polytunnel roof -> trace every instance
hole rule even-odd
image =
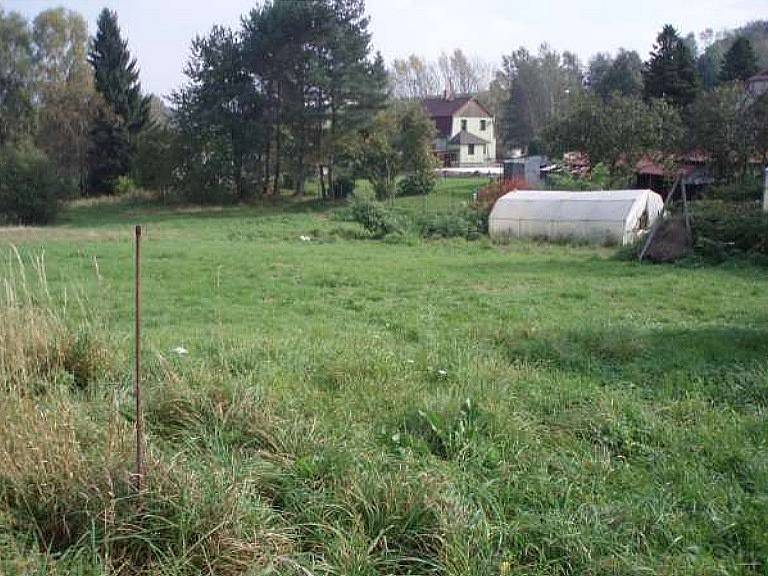
[[[491,216],[500,219],[541,221],[624,222],[641,204],[643,209],[649,201],[649,195],[653,195],[655,203],[660,200],[655,193],[649,190],[624,190],[589,192],[561,191],[519,190],[511,192],[501,197],[495,205]]]

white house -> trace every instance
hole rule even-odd
[[[749,79],[747,83],[747,90],[749,94],[756,98],[757,98],[768,92],[768,69],[766,69]]]
[[[424,99],[422,103],[427,113],[435,123],[438,134],[433,146],[435,153],[446,167],[480,167],[495,164],[496,156],[495,122],[493,116],[473,96],[452,96],[448,91],[445,96]]]

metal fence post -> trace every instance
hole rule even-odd
[[[135,321],[134,378],[136,413],[136,442],[135,483],[136,489],[139,494],[143,491],[143,479],[144,471],[143,467],[144,455],[143,422],[141,391],[141,242],[142,230],[140,225],[135,225],[135,280],[134,293]]]

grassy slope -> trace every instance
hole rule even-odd
[[[311,203],[196,211],[97,205],[70,209],[56,230],[4,234],[31,254],[44,248],[52,289],[79,284],[106,319],[122,348],[127,350],[131,313],[131,223],[145,223],[144,271],[146,344],[151,353],[149,429],[156,458],[171,461],[172,454],[205,477],[222,477],[218,490],[250,479],[258,488],[258,521],[243,519],[238,529],[250,530],[249,521],[267,525],[290,543],[278,571],[292,574],[296,562],[317,573],[368,574],[440,572],[448,574],[673,573],[764,573],[768,560],[768,294],[765,270],[754,268],[686,268],[643,266],[614,260],[607,249],[524,244],[499,247],[484,241],[407,242],[396,244],[354,238],[355,225],[333,220],[325,208]],[[218,390],[255,390],[254,414],[269,414],[259,433],[269,438],[257,453],[246,448],[252,429],[236,418],[222,422],[222,415],[177,417],[179,410],[204,410]],[[446,209],[466,199],[476,181],[449,181],[425,209]],[[158,354],[173,364],[173,381],[195,393],[171,388]],[[422,199],[399,200],[401,210],[425,210]],[[172,359],[169,350],[179,344],[191,350],[188,358]],[[180,394],[183,408],[165,405]],[[96,261],[102,281],[93,279]]]

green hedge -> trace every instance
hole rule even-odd
[[[25,144],[17,147],[7,146],[0,148],[0,222],[7,224],[21,224],[26,225],[50,223],[54,220],[58,211],[59,198],[63,196],[65,186],[57,176],[54,167],[43,152],[33,146]]]
[[[746,203],[707,202],[697,204],[693,213],[695,250],[701,255],[721,260],[734,255],[747,254],[768,256],[768,213],[763,212],[757,203],[752,202]]]

